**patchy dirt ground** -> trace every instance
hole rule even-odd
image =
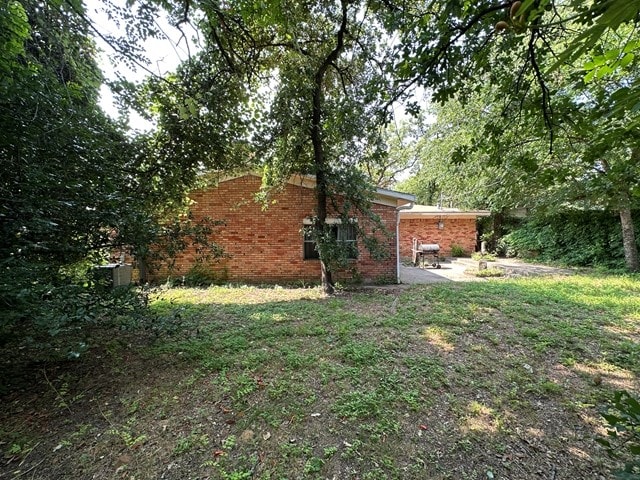
[[[638,392],[640,306],[637,283],[622,282],[599,288],[592,281],[562,278],[424,286],[404,289],[370,289],[324,298],[316,290],[222,289],[168,291],[152,305],[170,327],[121,331],[96,329],[84,335],[92,348],[78,360],[55,361],[50,355],[36,362],[29,348],[2,350],[0,426],[0,478],[175,479],[491,479],[609,479],[618,464],[607,457],[594,439],[606,431],[598,411],[618,388]]]

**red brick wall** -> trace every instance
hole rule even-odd
[[[320,265],[318,260],[303,260],[303,241],[301,232],[304,218],[313,216],[315,201],[314,189],[287,184],[283,191],[274,195],[268,209],[263,210],[262,205],[254,201],[255,193],[260,189],[261,179],[251,174],[220,183],[218,187],[209,190],[193,192],[189,197],[196,203],[190,208],[195,220],[207,216],[215,220],[225,220],[225,224],[214,237],[214,241],[221,245],[230,258],[223,259],[213,267],[224,273],[229,281],[263,282],[294,281],[299,280],[320,281]],[[395,208],[375,204],[373,209],[383,220],[394,235],[388,242],[390,259],[379,262],[373,260],[366,249],[361,246],[359,258],[354,263],[363,281],[373,281],[383,278],[396,279],[395,238]],[[193,264],[196,252],[189,250],[176,259],[174,275],[186,274]],[[352,275],[347,272],[339,272],[336,279],[346,279]]]
[[[401,219],[400,224],[400,254],[401,258],[411,258],[412,254],[412,238],[416,237],[426,243],[440,244],[440,254],[443,256],[449,256],[451,252],[451,244],[461,245],[468,254],[475,252],[477,231],[476,228],[476,220],[473,218],[443,218],[444,227],[441,231],[437,228],[438,218],[406,219]]]

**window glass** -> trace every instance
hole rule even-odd
[[[312,237],[312,232],[305,230],[304,235],[304,260],[315,259],[319,259],[319,253],[316,248],[316,243]]]
[[[358,255],[356,240],[356,229],[354,224],[335,224],[331,226],[331,232],[334,238],[340,243],[344,244],[345,248],[347,248],[347,257],[351,259],[356,259]],[[305,231],[304,236],[304,259],[319,259],[319,253],[316,248],[316,244],[310,231]]]

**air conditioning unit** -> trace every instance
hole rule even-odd
[[[121,286],[126,286],[130,284],[132,279],[132,266],[129,264],[112,263],[112,264],[97,266],[95,270],[97,279],[101,279],[114,288]]]

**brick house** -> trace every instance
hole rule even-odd
[[[267,282],[320,281],[320,263],[312,241],[302,234],[304,226],[310,224],[315,211],[315,178],[310,176],[292,176],[282,190],[274,193],[267,209],[254,199],[263,182],[258,174],[249,173],[244,175],[221,180],[216,187],[192,192],[189,196],[193,203],[190,210],[195,220],[206,217],[225,222],[213,238],[225,251],[228,256],[206,266],[217,271],[221,279],[254,283]],[[396,282],[399,277],[398,245],[396,241],[399,207],[408,206],[415,200],[413,195],[382,189],[377,189],[372,209],[382,220],[391,235],[388,239],[381,235],[388,248],[389,258],[382,261],[375,261],[364,247],[360,248],[351,268],[346,271],[333,273],[337,280],[350,278],[355,274],[365,282]],[[186,275],[193,266],[196,256],[195,251],[187,250],[176,258],[174,275]],[[335,224],[337,237],[347,242],[354,241],[348,225],[342,226],[336,215],[330,215],[326,222]],[[162,275],[156,273],[155,278],[160,279]]]
[[[414,205],[409,209],[400,210],[399,236],[400,240],[400,255],[402,259],[410,259],[412,255],[412,239],[417,238],[423,243],[436,244],[440,245],[440,256],[450,256],[452,245],[458,245],[469,254],[476,250],[477,238],[476,221],[478,217],[490,216],[490,212],[485,210],[478,210],[466,211],[454,208],[447,208],[425,205]]]

